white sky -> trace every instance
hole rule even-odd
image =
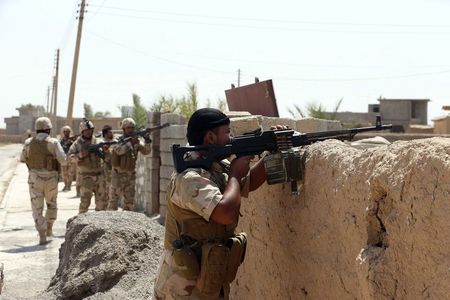
[[[89,102],[97,112],[108,110],[114,115],[119,115],[118,105],[131,105],[131,93],[138,93],[147,107],[161,94],[182,95],[188,82],[197,82],[201,100],[225,98],[224,90],[237,81],[237,70],[242,69],[242,84],[252,83],[255,75],[261,80],[273,79],[279,110],[282,116],[289,116],[287,109],[295,103],[300,105],[312,101],[320,102],[330,109],[343,97],[341,111],[353,111],[366,112],[368,103],[376,103],[379,96],[390,98],[430,98],[429,119],[442,114],[441,105],[450,104],[450,0],[379,0],[375,1],[351,0],[236,1],[176,0],[157,1],[141,0],[90,0],[84,24],[75,101],[74,116],[82,116],[82,102]],[[52,79],[55,48],[61,49],[58,107],[58,115],[66,116],[77,23],[77,0],[0,0],[0,127],[4,127],[3,118],[18,114],[15,108],[27,103],[46,105],[47,88]]]

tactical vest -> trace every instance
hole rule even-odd
[[[48,137],[41,141],[33,138],[29,145],[29,154],[26,162],[28,167],[31,169],[45,169],[49,171],[58,171],[59,167],[59,163],[53,154],[49,151],[47,147],[48,143]]]
[[[81,172],[85,171],[86,170],[97,170],[101,169],[102,166],[100,157],[94,153],[90,152],[89,155],[83,158],[78,160],[78,166],[82,167]],[[79,144],[80,142],[82,148],[90,144],[90,142],[84,141],[86,142],[79,141]]]
[[[138,153],[133,149],[134,150],[129,149],[125,154],[120,156],[113,150],[111,154],[111,163],[113,168],[119,169],[125,171],[135,171],[136,161]]]
[[[167,206],[167,212],[165,224],[165,236],[164,245],[166,249],[172,249],[172,242],[182,237],[192,243],[196,242],[217,241],[222,241],[234,235],[238,222],[228,225],[224,225],[214,222],[213,220],[207,221],[201,216],[189,210],[181,208],[172,202],[171,198],[174,192],[176,174],[170,181],[166,196]]]

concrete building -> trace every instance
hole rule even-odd
[[[15,116],[8,118],[3,118],[6,125],[6,134],[11,135],[16,135],[25,133],[29,130],[34,131],[34,124],[36,119],[40,117],[45,115],[45,108],[42,106],[37,106],[30,104],[25,104],[27,105],[22,105],[18,108],[15,109],[19,111],[19,117]]]

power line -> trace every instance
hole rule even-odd
[[[260,75],[261,78],[270,78],[278,80],[294,81],[315,82],[340,82],[363,81],[381,80],[390,79],[397,79],[415,77],[429,76],[434,75],[445,74],[450,73],[450,70],[442,70],[444,71],[427,72],[415,73],[396,75],[376,76],[356,78],[341,78],[343,79],[335,78],[300,78],[281,76],[268,76]],[[91,32],[87,32],[88,34],[104,40],[108,42],[133,51],[142,55],[147,56],[163,61],[173,64],[196,69],[201,70],[218,73],[226,74],[230,74],[235,76],[236,72],[232,72],[202,67],[197,66],[189,64],[182,63],[158,56],[152,55],[145,51],[132,48],[122,43],[112,40]],[[248,73],[246,76],[255,77],[249,74]],[[241,76],[244,74],[241,70]]]
[[[372,23],[364,23],[342,22],[328,22],[306,21],[279,19],[251,18],[210,15],[194,14],[150,10],[136,9],[125,8],[123,7],[105,6],[101,6],[104,8],[114,10],[126,11],[142,13],[160,14],[165,15],[174,16],[193,17],[215,19],[220,19],[242,21],[265,22],[277,23],[296,24],[319,25],[347,26],[357,26],[380,27],[421,27],[444,28],[450,28],[450,25],[438,24],[406,24]],[[90,6],[96,7],[96,5],[92,5]]]
[[[259,26],[249,25],[223,24],[225,23],[212,23],[197,21],[173,20],[156,18],[139,16],[135,15],[128,15],[111,13],[99,12],[98,14],[109,16],[121,17],[126,18],[147,20],[164,22],[175,23],[202,25],[214,26],[230,28],[241,28],[263,30],[289,31],[300,32],[328,33],[339,33],[362,34],[428,34],[450,34],[450,32],[442,31],[373,31],[351,30],[340,30],[320,29],[300,28],[278,27]]]

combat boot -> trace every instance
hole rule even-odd
[[[40,245],[44,245],[47,244],[47,240],[46,231],[44,230],[40,230],[38,231],[39,233],[39,243]]]
[[[53,235],[52,226],[53,228],[53,222],[47,222],[47,227],[46,236],[48,237],[52,237]]]
[[[80,188],[82,187],[78,186],[76,188],[76,197],[80,197],[81,192],[80,194]]]

